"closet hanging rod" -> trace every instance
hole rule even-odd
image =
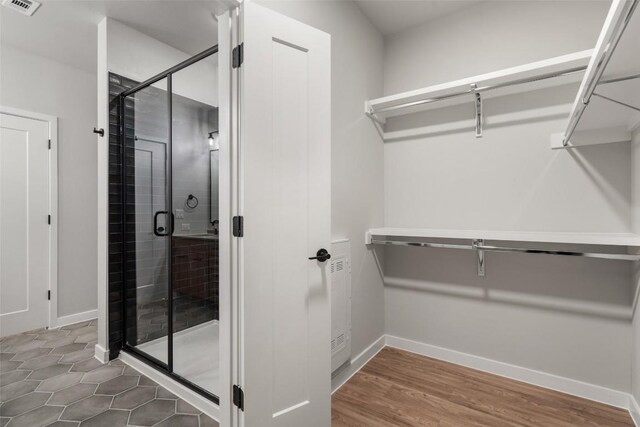
[[[369,115],[388,112],[432,103],[449,99],[462,96],[468,96],[475,92],[476,93],[509,87],[543,80],[571,75],[582,72],[586,69],[586,66],[579,66],[559,73],[557,72],[539,75],[529,78],[520,79],[508,82],[478,87],[475,90],[469,89],[451,94],[415,101],[408,102],[401,104],[377,109],[373,107],[370,107]]]
[[[614,253],[592,252],[566,251],[538,249],[511,247],[493,246],[481,244],[474,244],[477,240],[468,245],[458,244],[447,244],[423,242],[414,242],[390,240],[385,240],[373,238],[370,243],[375,244],[397,246],[407,246],[433,248],[475,250],[491,252],[540,254],[566,256],[629,261],[640,261],[640,254],[620,254]]]

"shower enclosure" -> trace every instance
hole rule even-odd
[[[215,46],[148,80],[123,91],[117,96],[119,119],[122,209],[120,213],[121,241],[110,243],[122,245],[122,282],[123,286],[122,321],[123,350],[141,359],[199,393],[218,403],[219,383],[219,277],[217,158],[218,106],[215,91],[217,85],[215,73],[209,74],[217,50]]]

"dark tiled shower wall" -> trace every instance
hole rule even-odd
[[[186,237],[173,237],[172,242],[173,247],[172,254],[173,261],[174,305],[175,312],[174,325],[175,332],[212,320],[218,320],[219,294],[219,265],[218,240]],[[184,310],[188,305],[191,310]]]
[[[116,358],[123,344],[122,325],[122,304],[123,300],[122,283],[123,272],[122,253],[122,232],[123,228],[122,219],[123,202],[121,170],[122,165],[121,158],[121,149],[123,145],[120,140],[118,106],[118,94],[125,90],[135,86],[137,82],[112,73],[109,73],[109,80],[109,180],[109,273],[108,278],[109,300],[109,351],[110,359]],[[134,118],[134,108],[133,104],[128,104],[126,117]],[[135,251],[135,246],[127,249]]]

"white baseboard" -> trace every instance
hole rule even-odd
[[[393,336],[387,335],[385,345],[475,369],[542,387],[629,410],[630,406],[630,394],[563,377],[513,365],[481,357],[439,347]]]
[[[385,346],[385,336],[383,335],[375,341],[357,356],[351,360],[351,363],[343,367],[339,373],[334,377],[332,379],[332,394],[336,391],[354,375]]]
[[[109,360],[109,351],[105,349],[97,343],[94,348],[94,357],[100,361],[102,363],[107,363]]]
[[[148,377],[175,395],[183,399],[192,405],[205,413],[217,421],[220,419],[220,407],[208,399],[174,380],[145,363],[130,355],[121,351],[119,358],[125,363],[142,374]]]
[[[633,395],[629,395],[629,411],[632,418],[636,426],[636,427],[640,427],[640,407],[638,403]]]
[[[66,316],[58,317],[55,326],[51,326],[56,328],[65,326],[81,322],[95,319],[98,317],[98,313],[97,309],[93,309],[95,310],[91,310]]]

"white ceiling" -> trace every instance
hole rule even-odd
[[[482,0],[356,0],[356,3],[363,12],[371,21],[375,27],[385,35],[392,34],[433,20],[447,15],[476,4]]]
[[[215,1],[179,0],[147,1],[113,1],[41,0],[43,4],[31,18],[0,6],[0,39],[3,45],[11,46],[38,55],[66,63],[91,72],[96,70],[97,25],[104,16],[113,18],[137,30],[185,52],[189,54],[195,54],[215,44],[217,36],[216,25],[213,13],[215,9]],[[206,34],[211,34],[210,39],[202,36]]]
[[[150,1],[96,0],[41,0],[43,4],[31,18],[0,6],[0,40],[3,45],[11,46],[38,55],[63,62],[90,72],[96,72],[97,25],[104,16],[111,17],[139,31],[190,54],[195,54],[216,43],[216,25],[214,17],[216,0],[172,0]],[[475,4],[479,0],[355,0],[363,12],[384,35],[391,34],[438,18]],[[211,34],[210,40],[202,34]]]

